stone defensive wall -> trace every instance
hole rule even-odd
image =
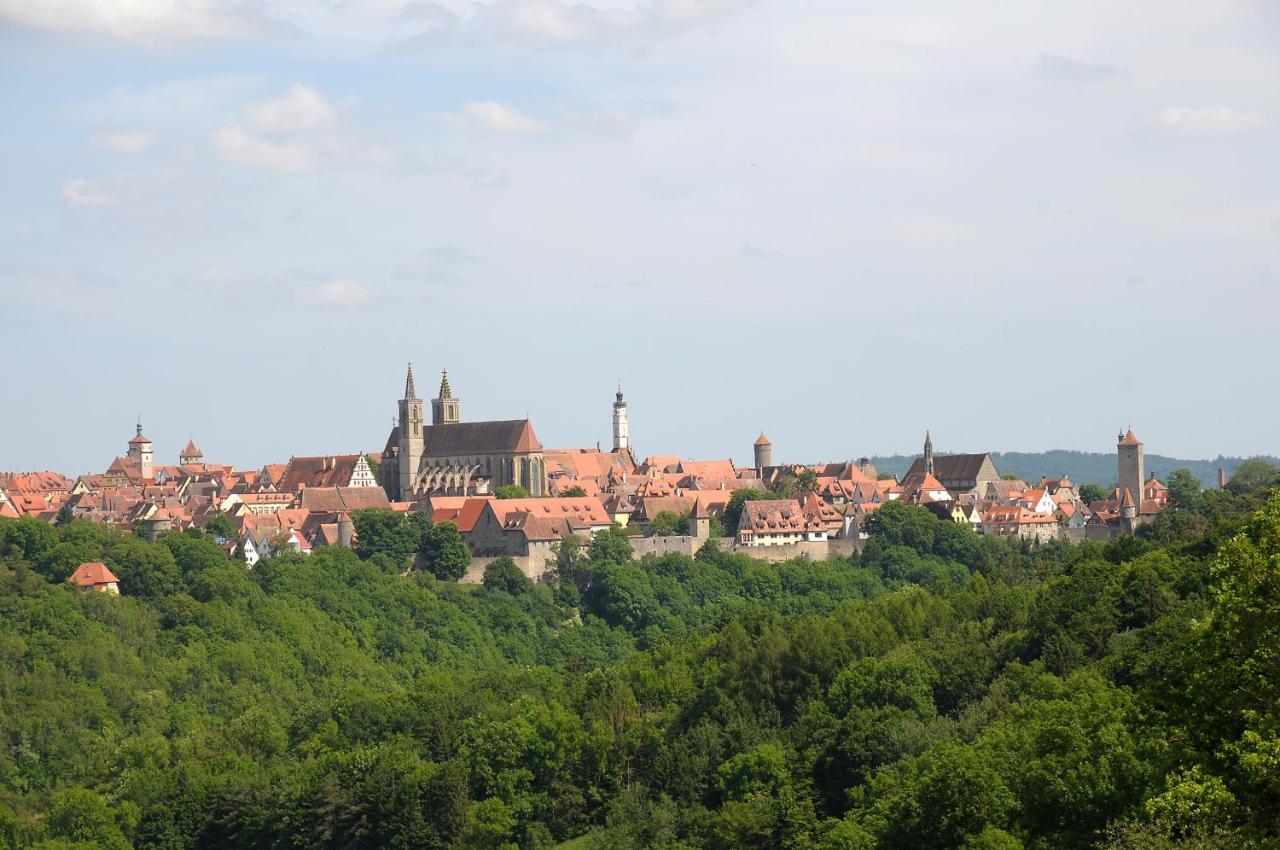
[[[721,550],[745,555],[767,563],[779,563],[798,558],[806,558],[816,561],[856,554],[862,547],[863,540],[841,538],[820,542],[806,542],[769,546],[737,546],[733,538],[718,538]],[[692,558],[707,540],[688,536],[632,538],[635,560],[650,554],[658,556],[675,552]],[[526,576],[535,582],[554,566],[555,556],[549,547],[539,547],[538,551],[526,556],[512,556],[513,560]],[[496,557],[473,558],[467,573],[460,581],[464,583],[479,584],[482,580],[485,567],[497,559]]]

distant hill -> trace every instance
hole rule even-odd
[[[1108,489],[1115,484],[1117,476],[1117,462],[1115,453],[1084,452],[1063,450],[1052,450],[1038,453],[1017,452],[992,453],[993,462],[1001,473],[1013,473],[1033,484],[1045,476],[1067,475],[1075,484],[1094,483]],[[1229,479],[1235,468],[1246,458],[1234,457],[1220,457],[1210,460],[1191,460],[1148,454],[1145,459],[1145,467],[1148,475],[1154,473],[1163,481],[1173,469],[1187,468],[1197,475],[1205,487],[1217,487],[1218,468],[1225,469]],[[870,458],[879,471],[903,476],[918,455],[896,455]],[[1280,458],[1265,456],[1268,461],[1280,465]]]

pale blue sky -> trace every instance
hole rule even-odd
[[[303,0],[0,0],[0,306],[6,353],[0,397],[0,469],[100,470],[124,448],[138,410],[165,463],[193,435],[213,459],[252,466],[298,454],[381,449],[410,358],[425,390],[447,365],[467,419],[531,417],[546,446],[608,444],[613,383],[624,381],[638,452],[746,459],[758,430],[766,429],[782,462],[915,450],[927,426],[941,450],[1111,449],[1117,429],[1131,423],[1152,452],[1190,457],[1277,452],[1280,294],[1280,5],[1266,0],[1101,2],[651,0],[646,2]]]

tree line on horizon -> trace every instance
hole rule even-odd
[[[1077,485],[1092,484],[1109,491],[1116,485],[1117,471],[1116,455],[1111,453],[1064,450],[1049,450],[1041,452],[991,452],[992,461],[1002,474],[1015,476],[1033,485],[1043,478],[1065,475]],[[1273,465],[1280,465],[1280,457],[1258,456],[1251,458],[1221,456],[1206,460],[1189,460],[1154,454],[1145,454],[1145,467],[1148,475],[1153,474],[1166,483],[1169,476],[1178,469],[1187,469],[1204,488],[1218,487],[1218,470],[1223,469],[1229,478],[1250,459]],[[892,455],[869,458],[880,473],[890,473],[902,479],[919,455]]]

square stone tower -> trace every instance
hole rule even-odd
[[[1127,489],[1131,494],[1138,512],[1141,512],[1142,489],[1145,481],[1144,468],[1144,444],[1136,438],[1130,427],[1125,434],[1118,435],[1117,451],[1118,461],[1118,484],[1121,500]]]

